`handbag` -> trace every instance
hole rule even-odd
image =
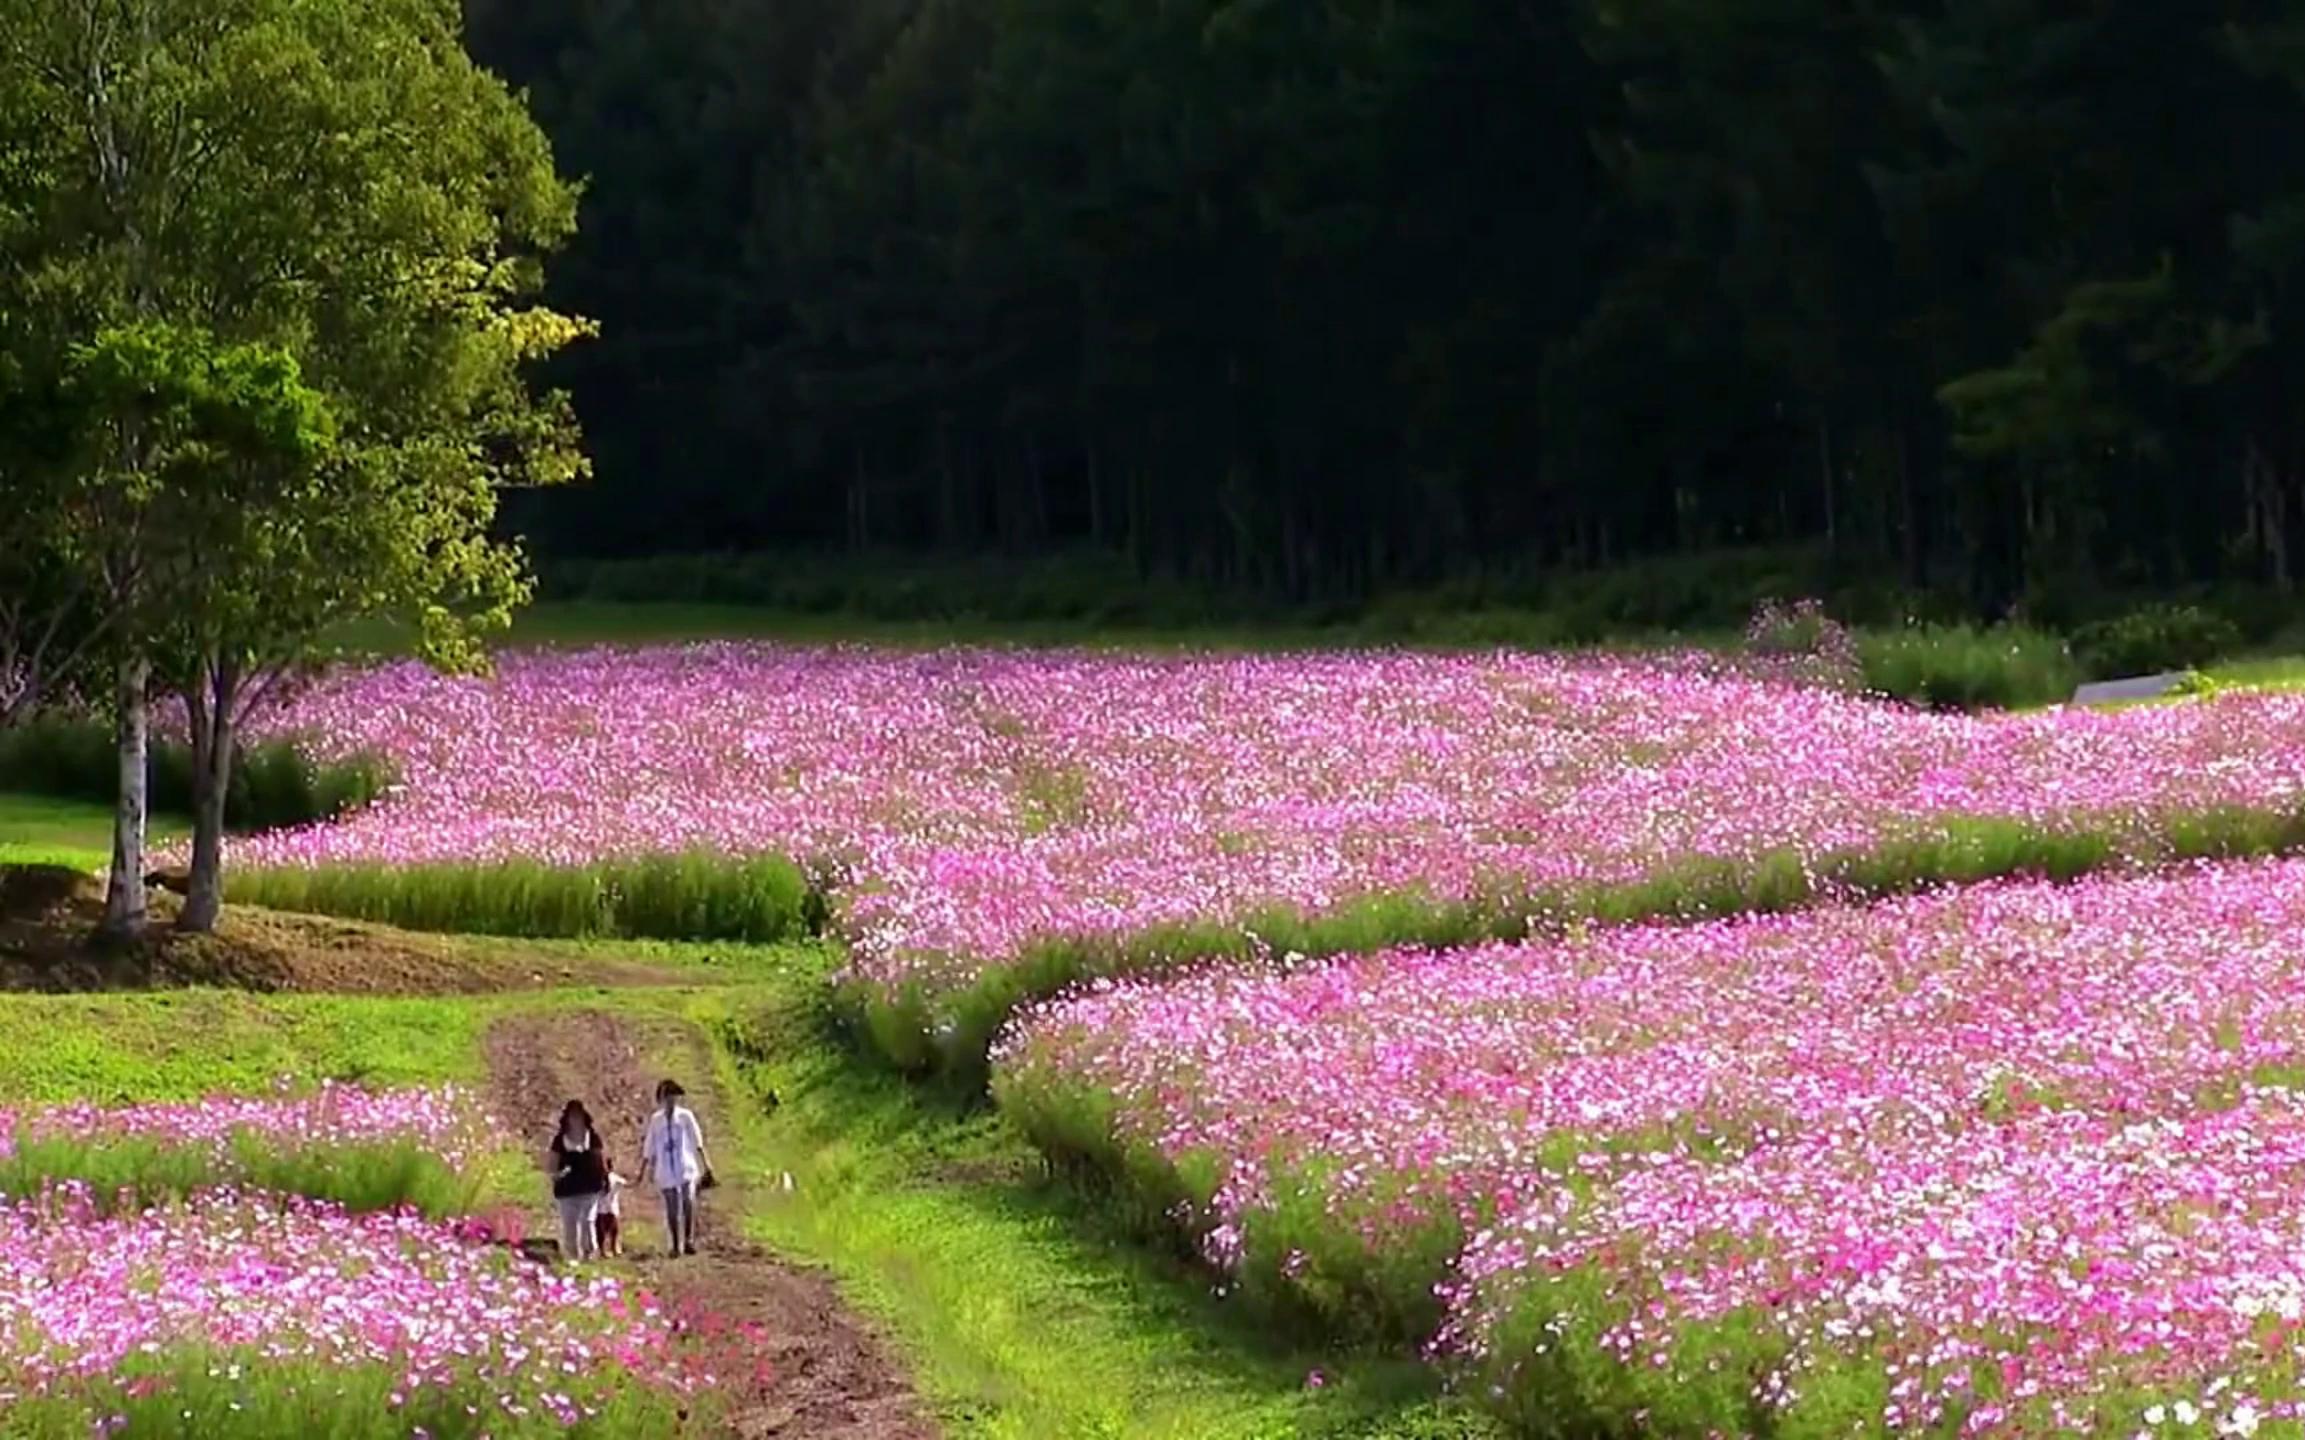
[[[706,1168],[699,1179],[698,1186],[699,1191],[707,1191],[716,1187],[717,1183],[716,1177],[710,1168]]]

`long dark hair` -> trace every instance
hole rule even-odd
[[[570,1099],[564,1107],[555,1133],[556,1139],[565,1138],[571,1117],[581,1119],[588,1144],[597,1143],[598,1135],[597,1128],[587,1109],[580,1100]]]
[[[685,1096],[685,1089],[675,1079],[667,1078],[659,1083],[656,1090],[656,1099],[660,1105],[669,1099],[677,1100]]]

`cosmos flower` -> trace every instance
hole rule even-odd
[[[1213,1264],[1296,1277],[1319,1255],[1315,1284],[1361,1283],[1409,1314],[1434,1294],[1435,1353],[1542,1394],[1574,1352],[1695,1387],[1707,1352],[1731,1383],[1789,1410],[1836,1370],[1880,1376],[1882,1432],[1930,1430],[1958,1408],[1972,1431],[2117,1411],[2144,1393],[2185,1419],[2211,1384],[2262,1383],[2216,1410],[2228,1434],[2298,1420],[2297,1353],[2305,1292],[2305,1053],[2305,862],[2272,862],[2056,886],[2006,882],[1883,904],[1436,954],[1397,952],[1313,967],[1222,968],[1167,983],[1112,983],[1030,1012],[996,1051],[995,1093],[1039,1138],[1083,1154],[1119,1146],[1135,1172],[1172,1175]],[[1970,1407],[1977,1374],[1990,1374],[1993,1407]]]
[[[837,923],[854,956],[846,979],[874,994],[926,996],[934,1008],[1029,963],[1036,945],[1126,941],[1175,925],[1246,924],[1262,909],[1326,912],[1361,897],[1414,893],[1443,900],[1631,882],[1694,858],[1735,862],[1787,851],[1814,858],[1862,851],[1958,817],[1995,817],[2046,830],[2086,821],[2148,836],[2169,818],[2244,807],[2286,809],[2305,797],[2305,697],[2235,695],[2181,706],[1973,717],[1930,715],[1811,688],[1712,673],[1698,663],[1393,653],[1139,657],[1025,650],[932,652],[712,644],[505,655],[493,679],[444,678],[411,663],[345,673],[303,691],[256,727],[391,757],[400,782],[380,803],[343,821],[233,841],[236,863],[261,866],[527,859],[558,864],[689,849],[791,855],[835,877]]]

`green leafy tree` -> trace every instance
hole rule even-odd
[[[72,544],[113,627],[123,777],[107,923],[120,931],[142,924],[142,754],[151,674],[185,693],[206,788],[194,849],[205,862],[187,924],[214,923],[222,796],[234,728],[278,677],[315,658],[330,626],[358,616],[404,618],[432,660],[477,664],[479,639],[525,592],[517,550],[489,537],[500,488],[570,481],[586,470],[567,398],[531,388],[528,369],[587,329],[534,303],[545,257],[573,228],[575,197],[516,97],[464,54],[453,0],[0,0],[0,179],[15,182],[1,202],[0,313],[46,357],[101,455],[83,455]]]

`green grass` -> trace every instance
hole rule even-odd
[[[1067,620],[1003,621],[974,619],[888,620],[714,604],[548,600],[518,613],[509,631],[495,642],[498,650],[682,643],[721,640],[760,640],[799,644],[861,643],[900,649],[931,649],[956,645],[1004,647],[1073,647],[1142,650],[1267,651],[1418,644],[1434,648],[1477,648],[1513,644],[1537,648],[1558,644],[1558,634],[1539,622],[1492,615],[1432,626],[1414,635],[1361,627],[1285,622],[1143,626]],[[370,625],[340,631],[335,643],[353,654],[398,655],[409,649],[406,633],[392,626]]]
[[[695,853],[609,861],[589,866],[559,867],[527,861],[396,866],[379,864],[238,868],[225,876],[228,900],[280,910],[338,916],[433,932],[544,938],[606,937],[774,942],[799,938],[815,928],[822,916],[808,879],[795,864],[775,856],[735,857]]]
[[[749,1174],[762,1201],[754,1229],[786,1254],[829,1266],[850,1298],[889,1327],[954,1440],[1127,1437],[1161,1440],[1467,1440],[1497,1435],[1490,1423],[1440,1396],[1433,1372],[1411,1359],[1337,1358],[1276,1340],[1243,1311],[1210,1297],[1203,1271],[1144,1246],[1099,1203],[1044,1177],[1031,1147],[995,1112],[859,1060],[836,1029],[825,999],[833,954],[820,947],[679,946],[598,941],[542,947],[563,957],[611,954],[689,970],[722,983],[676,988],[423,999],[194,993],[0,998],[0,1101],[188,1099],[219,1091],[261,1092],[283,1076],[394,1085],[479,1080],[487,1025],[510,1010],[604,1008],[643,1021],[701,1024],[718,1040],[738,1133],[715,1137],[717,1157]],[[768,1086],[785,1102],[772,1117],[741,1102]],[[1328,1383],[1306,1386],[1317,1367]]]
[[[436,1154],[413,1142],[279,1148],[251,1134],[237,1138],[224,1153],[204,1145],[175,1145],[138,1139],[30,1139],[0,1158],[0,1195],[35,1195],[54,1182],[73,1181],[88,1184],[99,1209],[179,1203],[200,1190],[229,1185],[333,1202],[357,1213],[412,1207],[434,1219],[472,1214],[487,1196],[503,1190],[504,1178],[487,1170],[455,1171]]]
[[[1205,1271],[1138,1243],[1138,1235],[1101,1202],[1046,1177],[1035,1155],[1006,1120],[953,1092],[911,1084],[859,1061],[841,1039],[825,996],[826,958],[787,951],[785,974],[754,986],[692,995],[688,1012],[721,1041],[725,1081],[735,1093],[773,1091],[783,1102],[771,1117],[740,1121],[737,1150],[766,1200],[755,1230],[778,1248],[829,1264],[852,1296],[891,1325],[907,1347],[954,1437],[1140,1437],[1144,1440],[1280,1440],[1280,1436],[1367,1440],[1460,1440],[1497,1434],[1488,1421],[1439,1395],[1433,1372],[1412,1360],[1363,1357],[1342,1362],[1274,1336],[1247,1311],[1211,1296]],[[1328,1383],[1306,1385],[1316,1367]]]
[[[2305,655],[2284,654],[2233,660],[2209,666],[2205,672],[2210,679],[2220,684],[2255,690],[2286,691],[2305,689]]]
[[[0,790],[0,864],[56,864],[95,872],[110,862],[112,816],[108,806],[77,800]],[[168,844],[182,837],[187,827],[175,817],[154,816],[147,835],[152,844]]]
[[[482,1077],[481,1041],[493,1002],[465,997],[260,996],[234,991],[165,991],[133,994],[0,996],[0,1103],[90,1100],[102,1103],[194,1100],[211,1093],[261,1093],[283,1077],[314,1083],[328,1079],[385,1088]]]
[[[485,1078],[483,1040],[489,1024],[508,1009],[624,1003],[625,991],[578,985],[560,990],[491,995],[401,996],[266,994],[209,989],[97,994],[0,994],[0,1103],[190,1101],[215,1093],[261,1094],[285,1077],[301,1083],[338,1082],[385,1088],[452,1082],[476,1084]],[[765,947],[647,944],[523,943],[520,952],[575,969],[605,953],[693,976],[701,987],[745,982],[764,974],[783,975],[790,966],[778,950]],[[660,992],[633,990],[631,1004],[647,1007]],[[500,953],[504,942],[474,940],[474,949]]]

